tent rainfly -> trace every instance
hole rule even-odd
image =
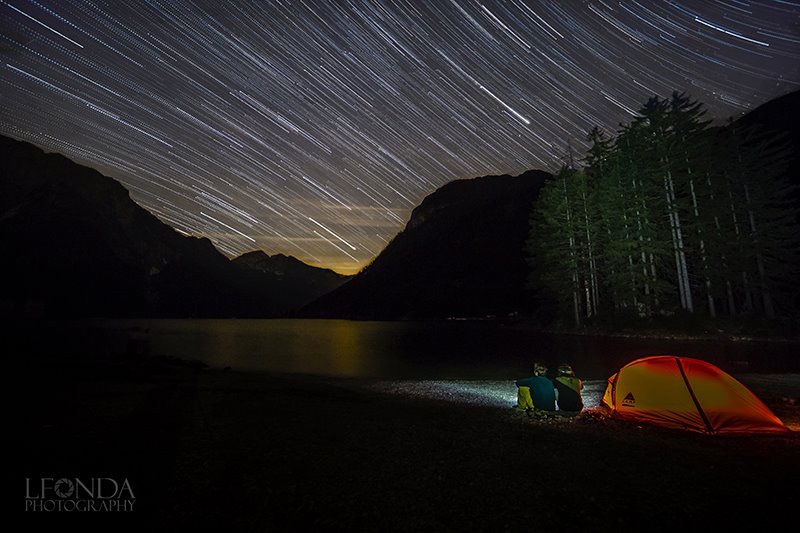
[[[672,428],[715,434],[780,433],[790,431],[759,398],[741,383],[714,365],[698,359],[666,355],[660,355],[641,358],[628,363],[610,378],[601,403],[612,410],[613,416],[621,419]]]

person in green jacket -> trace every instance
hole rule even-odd
[[[553,384],[550,379],[546,376],[547,368],[543,363],[537,362],[534,366],[534,376],[518,379],[515,383],[518,389],[518,396],[516,409],[520,411],[524,411],[530,416],[545,416],[545,411],[556,411],[555,394]]]
[[[566,364],[561,364],[557,370],[557,375],[553,381],[554,386],[556,393],[556,398],[559,410],[566,411],[580,412],[584,407],[582,399],[581,392],[584,386],[582,380],[578,378],[570,365]]]

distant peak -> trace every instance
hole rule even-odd
[[[246,252],[235,258],[234,260],[244,259],[253,260],[264,258],[269,258],[269,255],[262,250],[255,250],[248,252]]]

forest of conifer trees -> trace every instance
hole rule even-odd
[[[774,133],[730,123],[723,127],[711,127],[701,103],[675,92],[670,99],[651,98],[632,121],[611,138],[596,128],[587,135],[591,147],[577,164],[571,158],[543,188],[532,212],[528,252],[534,284],[547,290],[577,327],[598,318],[671,316],[678,312],[715,317],[723,315],[771,318],[797,314],[796,261],[800,234],[797,215],[785,174],[792,146]]]

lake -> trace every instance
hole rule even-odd
[[[212,367],[360,378],[398,379],[513,379],[530,373],[533,360],[542,359],[552,368],[561,362],[569,362],[583,379],[605,379],[627,362],[641,356],[669,354],[700,358],[716,364],[728,372],[797,372],[800,368],[799,343],[622,338],[548,334],[513,323],[478,321],[373,322],[367,321],[276,319],[98,319],[26,323],[11,328],[20,350],[35,349],[77,355],[84,353],[165,355],[201,361]]]

